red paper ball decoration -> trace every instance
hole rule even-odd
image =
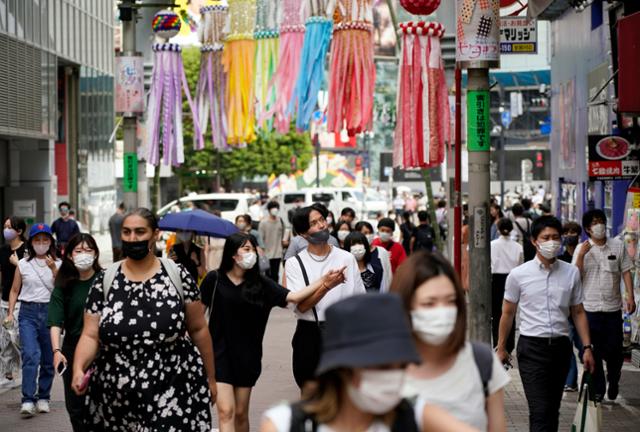
[[[441,0],[400,0],[400,5],[404,8],[409,12],[415,15],[429,15],[435,11],[439,7]]]

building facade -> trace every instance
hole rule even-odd
[[[114,128],[113,98],[114,40],[114,2],[102,0],[0,0],[0,52],[4,56],[0,65],[0,192],[0,212],[1,216],[20,215],[30,222],[39,221],[52,222],[57,216],[57,203],[69,200],[86,230],[103,231],[115,207],[114,152],[110,137]]]

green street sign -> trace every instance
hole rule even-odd
[[[489,90],[481,90],[477,91],[467,91],[467,148],[469,152],[486,152],[490,151],[490,94]]]
[[[137,192],[137,175],[138,167],[137,154],[134,152],[130,153],[126,153],[125,152],[123,162],[124,160],[123,182],[123,192]]]

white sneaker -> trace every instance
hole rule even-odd
[[[36,408],[34,404],[31,402],[24,402],[23,404],[22,402],[20,413],[23,418],[30,418],[34,416],[36,412]]]
[[[38,413],[49,413],[50,411],[49,401],[45,400],[38,400],[36,405]]]

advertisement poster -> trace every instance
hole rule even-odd
[[[500,0],[457,0],[456,7],[457,22],[456,35],[456,61],[461,62],[463,67],[467,68],[490,67],[499,68],[500,44]]]
[[[140,56],[116,56],[115,61],[115,111],[118,113],[137,113],[142,114],[144,110],[144,58]]]
[[[640,172],[640,162],[638,158],[635,146],[623,137],[619,136],[595,135],[589,135],[589,178],[591,181],[602,180],[626,180],[635,178]]]
[[[502,17],[500,28],[500,50],[502,54],[537,54],[537,20],[529,20],[523,17]]]
[[[559,135],[559,139],[561,151],[560,164],[561,169],[571,169],[575,168],[576,158],[576,105],[574,79],[553,88],[559,96],[552,99],[555,103],[552,112],[558,114],[559,126],[556,131]]]

